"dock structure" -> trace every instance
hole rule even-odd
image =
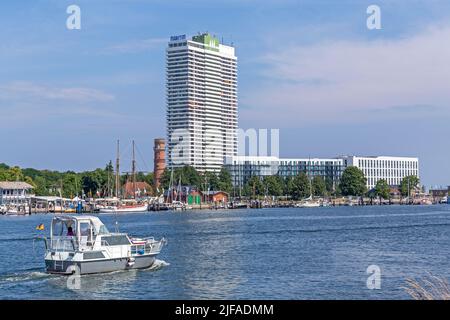
[[[81,200],[77,199],[78,198],[73,199],[63,198],[55,196],[34,196],[30,198],[30,214],[33,213],[72,213],[81,212],[82,208],[79,204]]]

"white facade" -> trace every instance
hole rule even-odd
[[[344,164],[346,167],[350,166],[354,166],[362,170],[367,180],[367,187],[369,190],[375,187],[377,181],[382,179],[386,180],[389,185],[394,186],[400,185],[402,179],[407,176],[413,175],[419,177],[419,162],[418,158],[412,157],[402,157],[380,156],[367,157],[353,156],[344,156],[340,158],[344,160]]]
[[[30,193],[33,188],[31,185],[25,182],[12,182],[0,181],[0,205],[17,204],[21,204],[28,203],[30,197]]]
[[[180,167],[188,164],[200,171],[219,171],[223,165],[225,156],[232,156],[237,154],[237,61],[234,48],[219,43],[218,39],[208,34],[203,34],[188,40],[183,36],[172,37],[167,49],[167,115],[168,167]]]
[[[251,156],[234,156],[225,158],[225,166],[229,171],[232,176],[234,186],[243,186],[250,177],[255,176],[261,177],[273,175],[278,175],[282,177],[295,176],[303,172],[310,177],[319,176],[329,179],[335,184],[339,181],[345,168],[352,166],[359,168],[364,174],[367,180],[367,185],[368,190],[374,188],[378,180],[383,179],[391,186],[398,186],[404,177],[412,175],[419,177],[419,158],[380,156],[375,157],[345,156],[333,158],[301,158],[293,159],[273,157]]]

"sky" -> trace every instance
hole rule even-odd
[[[409,156],[419,156],[421,181],[427,186],[450,185],[450,151],[448,139],[450,131],[450,3],[446,0],[349,1],[315,0],[182,0],[21,0],[0,2],[0,163],[41,169],[82,171],[102,167],[115,157],[115,142],[120,139],[122,146],[121,156],[124,167],[129,164],[131,139],[136,140],[138,170],[153,171],[152,139],[165,136],[165,50],[170,36],[184,34],[190,36],[207,31],[235,46],[238,59],[238,92],[239,128],[280,129],[280,157],[334,157],[342,154]],[[66,8],[73,3],[81,8],[81,30],[68,30]],[[369,30],[366,25],[368,5],[377,4],[381,10],[381,30]]]

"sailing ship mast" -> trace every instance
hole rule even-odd
[[[136,199],[136,168],[135,151],[135,143],[133,139],[132,144],[132,175],[133,193],[133,199]]]
[[[169,198],[170,196],[170,201],[173,201],[173,183],[174,175],[173,166],[172,164],[171,173],[169,184],[168,190],[167,199],[166,203],[169,203]]]
[[[311,159],[309,156],[308,165],[308,177],[309,183],[310,195],[308,199],[311,199],[311,201],[313,197],[312,186],[312,181],[311,170],[312,162],[311,164]]]
[[[115,190],[115,194],[116,198],[119,198],[120,179],[120,166],[119,151],[120,153],[119,146],[119,140],[117,140],[117,150],[116,167],[115,186],[116,186]]]

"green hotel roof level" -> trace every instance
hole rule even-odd
[[[194,36],[192,37],[192,41],[193,41],[204,44],[207,47],[214,48],[218,49],[220,43],[218,38],[214,36],[212,36],[208,33],[205,33],[200,35]]]

